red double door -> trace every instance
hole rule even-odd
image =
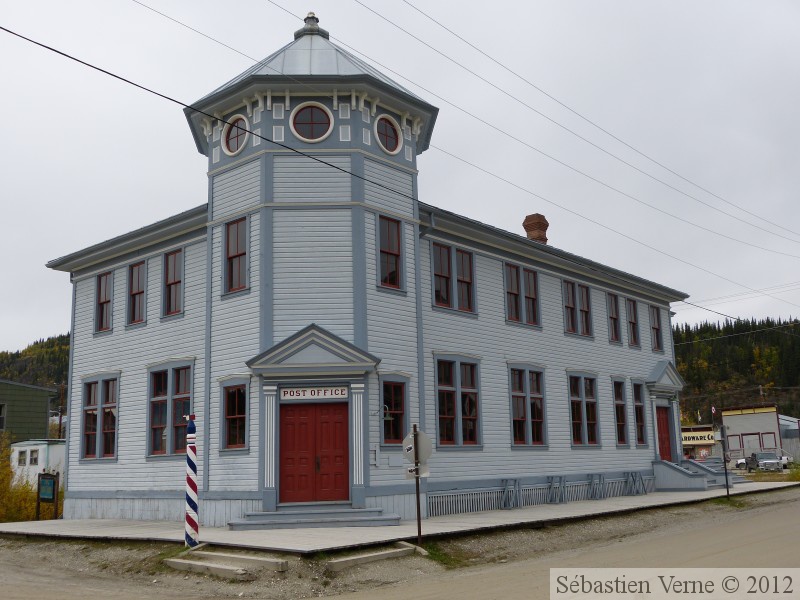
[[[349,500],[349,458],[348,403],[313,404],[280,405],[280,481],[279,501],[283,503]]]

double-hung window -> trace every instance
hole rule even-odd
[[[401,278],[402,274],[401,267],[402,262],[401,255],[401,225],[400,221],[381,216],[379,220],[380,272],[380,286],[397,289],[402,287]]]
[[[166,254],[164,260],[164,315],[167,316],[177,314],[182,312],[183,297],[183,251],[179,249]]]
[[[149,416],[149,429],[148,454],[153,455],[179,454],[186,452],[186,433],[187,425],[186,416],[191,414],[192,367],[181,365],[151,370],[149,374],[150,379]]]
[[[144,322],[145,318],[145,283],[146,277],[145,262],[142,261],[129,267],[128,280],[128,311],[127,320],[128,324],[135,324]]]
[[[95,330],[98,332],[111,330],[113,283],[113,277],[111,271],[97,276],[96,289],[96,307]]]
[[[663,349],[662,331],[661,324],[661,314],[660,309],[656,306],[649,306],[651,334],[652,348],[653,351],[662,351]]]
[[[612,382],[613,388],[615,419],[616,431],[616,441],[617,445],[627,445],[628,441],[627,430],[627,410],[625,394],[624,381],[615,380]]]
[[[630,299],[626,299],[626,307],[628,326],[628,340],[629,346],[640,347],[639,327],[638,323],[637,304],[635,300]]]
[[[225,292],[233,292],[242,290],[247,287],[247,270],[248,266],[247,253],[247,218],[242,218],[225,224],[225,255],[226,259],[225,266]]]
[[[224,415],[224,427],[223,434],[224,438],[223,447],[229,449],[234,449],[245,448],[247,444],[247,386],[243,384],[227,386],[223,388]]]
[[[639,383],[632,383],[634,406],[634,417],[636,436],[636,445],[646,445],[646,427],[645,414],[644,393],[643,384]]]
[[[530,325],[539,326],[538,288],[538,279],[536,271],[506,263],[505,268],[506,316],[508,321],[521,322]]]
[[[592,329],[590,295],[588,286],[568,281],[564,281],[563,286],[563,292],[565,323],[565,331],[583,336],[592,336]]]
[[[438,441],[439,445],[460,445],[465,446],[479,444],[479,410],[478,367],[476,363],[457,360],[446,360],[438,359],[437,364],[437,375]]]
[[[17,466],[26,466],[27,464],[27,450],[18,449],[17,462]]]
[[[615,343],[621,343],[621,331],[619,313],[619,299],[616,294],[608,293],[607,296],[608,318],[609,334],[609,341]]]
[[[83,431],[82,436],[82,458],[86,459],[105,458],[115,458],[117,449],[118,381],[116,377],[100,376],[91,380],[84,380],[83,387],[82,422]]]
[[[596,390],[596,378],[580,375],[570,375],[569,380],[569,389],[571,421],[572,444],[594,446],[599,444],[598,413]]]
[[[0,431],[4,431],[5,429],[6,411],[6,405],[4,404],[0,404]]]
[[[404,438],[406,431],[406,413],[405,409],[406,401],[405,397],[406,391],[406,383],[401,381],[388,381],[382,381],[382,443],[387,444],[401,444]]]
[[[541,445],[545,444],[544,418],[543,375],[541,371],[522,368],[512,368],[510,372],[511,386],[512,422],[513,444],[518,445]]]
[[[474,269],[472,253],[459,249],[454,249],[448,246],[437,243],[433,243],[431,247],[433,256],[433,299],[436,306],[448,308],[455,308],[463,312],[474,312]],[[455,272],[456,277],[451,276]]]

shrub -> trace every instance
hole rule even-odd
[[[36,511],[36,486],[21,478],[15,476],[12,466],[11,457],[10,436],[3,432],[0,436],[0,522],[30,521],[35,519]],[[54,504],[42,503],[40,507],[40,519],[52,519]],[[59,489],[59,515],[63,506],[63,492]]]

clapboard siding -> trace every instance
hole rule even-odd
[[[341,202],[351,200],[351,164],[349,156],[337,156],[325,155],[321,157],[328,164],[335,165],[338,169],[305,156],[294,155],[288,156],[274,156],[274,183],[273,194],[275,202],[308,202],[331,201]]]
[[[221,453],[220,424],[222,417],[221,378],[248,374],[249,370],[245,362],[260,353],[260,335],[259,296],[261,292],[260,270],[258,264],[261,248],[260,213],[252,213],[249,218],[249,240],[248,255],[249,290],[226,295],[224,291],[223,265],[224,259],[223,247],[224,225],[216,226],[212,229],[212,258],[211,297],[212,301],[211,350],[211,376],[210,449],[209,490],[258,490],[258,456],[257,451],[260,442],[258,424],[259,415],[258,384],[252,381],[249,388],[249,453]]]
[[[408,216],[413,216],[413,203],[410,199],[413,192],[413,178],[412,174],[391,167],[385,164],[365,159],[364,164],[366,180],[364,186],[366,203],[387,211]]]
[[[421,263],[425,341],[424,358],[427,407],[427,428],[436,436],[434,353],[463,354],[480,357],[480,411],[483,450],[449,450],[436,452],[430,462],[437,478],[468,479],[503,475],[568,474],[649,469],[654,456],[651,405],[646,400],[648,448],[616,448],[612,387],[612,375],[645,380],[658,360],[672,359],[670,345],[664,353],[653,353],[643,338],[643,350],[609,344],[604,290],[591,287],[591,300],[595,338],[586,339],[564,334],[561,278],[539,271],[539,292],[541,303],[542,328],[534,329],[506,323],[504,310],[503,263],[496,258],[475,254],[475,279],[478,318],[431,308],[430,244],[423,240]],[[533,452],[512,449],[508,375],[508,362],[538,365],[544,368],[548,449]],[[597,378],[601,448],[571,448],[567,374],[569,370],[595,373]],[[629,381],[626,386],[628,401],[628,434],[633,435],[632,393]]]
[[[286,338],[313,322],[352,343],[354,338],[353,293],[353,260],[351,212],[347,210],[275,210],[274,215],[273,245],[274,267],[273,283],[274,309],[274,338],[276,342]]]
[[[413,225],[404,222],[402,231],[403,247],[402,277],[405,289],[404,295],[378,288],[378,243],[376,235],[377,215],[367,212],[365,222],[366,254],[368,335],[369,351],[381,359],[378,369],[378,374],[395,373],[409,374],[410,380],[407,386],[408,409],[411,422],[418,422],[419,406],[418,381],[416,377],[418,358],[417,347],[416,295],[415,280],[414,241],[415,229]],[[393,482],[397,480],[398,468],[388,466],[388,456],[382,456],[379,466],[372,468],[370,483]],[[379,381],[375,378],[370,380],[369,391],[370,414],[381,414],[380,390]],[[381,419],[369,419],[369,445],[379,444],[381,440]]]
[[[206,244],[203,238],[184,247],[184,313],[180,317],[162,320],[160,315],[163,278],[163,253],[147,256],[147,325],[125,329],[125,304],[127,263],[114,268],[113,330],[110,334],[94,335],[95,277],[91,276],[76,281],[75,324],[73,338],[76,349],[72,364],[73,377],[70,401],[69,490],[164,489],[182,489],[185,475],[185,460],[179,457],[148,462],[146,437],[148,385],[147,367],[177,359],[193,361],[192,386],[192,403],[200,431],[207,425],[203,421],[205,368],[204,351]],[[82,378],[93,374],[119,370],[118,423],[117,461],[92,460],[80,462]],[[199,469],[204,468],[202,449],[198,448]]]
[[[212,219],[217,219],[229,214],[235,214],[250,207],[261,203],[261,181],[260,160],[255,160],[214,176],[212,186]]]

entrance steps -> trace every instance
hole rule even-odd
[[[248,513],[241,519],[230,521],[227,526],[231,530],[249,530],[272,529],[352,527],[379,526],[399,525],[400,516],[392,513],[384,513],[383,508],[353,508],[348,504],[323,505],[317,504],[304,505],[281,505],[276,512],[256,512]]]
[[[257,578],[257,574],[262,571],[285,572],[288,568],[288,562],[281,558],[277,558],[263,553],[219,551],[204,543],[194,548],[181,553],[178,557],[165,559],[164,564],[174,569],[179,570],[214,575],[222,578],[243,581],[251,581]]]
[[[703,474],[707,480],[707,489],[725,488],[725,477],[724,466],[721,460],[712,458],[702,462],[694,460],[683,460],[680,466],[693,473]],[[747,483],[751,480],[742,477],[729,468],[728,473],[728,481],[731,486],[741,483]]]

